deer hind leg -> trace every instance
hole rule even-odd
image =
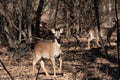
[[[35,75],[35,66],[38,61],[40,58],[34,58],[33,61],[33,75]]]
[[[97,33],[96,41],[95,41],[98,47],[102,47],[101,46],[99,42],[100,42],[100,38],[98,34]]]
[[[91,40],[89,38],[88,40],[88,49],[90,49],[90,44]]]
[[[54,73],[55,78],[56,76],[56,69],[55,62],[55,58],[52,57],[51,60],[53,65]]]
[[[40,62],[42,68],[47,76],[49,76],[47,69],[46,70],[45,65],[42,59]]]
[[[90,37],[88,39],[88,47],[86,48],[91,49],[90,44],[93,39],[94,41],[95,36],[94,38],[94,32],[92,31],[89,32]]]
[[[90,44],[93,39],[91,36],[88,40],[88,47],[86,48],[91,49]]]
[[[99,44],[99,39],[97,39],[96,42],[97,46],[100,47],[101,47],[100,42]]]
[[[59,73],[61,73],[62,69],[62,57],[60,55],[59,62],[60,62]]]

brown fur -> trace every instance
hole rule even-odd
[[[104,42],[105,41],[107,41],[108,44],[110,45],[110,39],[112,35],[112,34],[115,30],[116,26],[114,24],[114,26],[109,28],[105,27],[101,27],[100,33],[101,39],[102,37],[103,42],[106,43],[106,42]],[[90,42],[94,40],[96,42],[97,46],[101,47],[100,46],[100,43],[99,45],[100,39],[98,34],[98,30],[96,26],[94,29],[90,29],[89,32],[90,37],[88,39],[88,49],[90,49]]]
[[[43,62],[42,58],[49,59],[50,59],[53,65],[54,72],[54,76],[56,76],[56,72],[55,57],[56,57],[60,56],[59,60],[60,62],[60,71],[59,71],[61,74],[62,64],[62,58],[61,58],[60,54],[62,53],[61,49],[61,45],[58,43],[56,39],[52,42],[53,41],[42,40],[38,41],[33,50],[33,75],[35,72],[35,67],[36,63],[40,60],[40,63],[42,68],[45,72],[46,75],[49,76],[47,69],[45,67],[44,60]],[[59,31],[56,32],[53,28],[52,31],[53,33],[57,33]],[[60,32],[62,32],[61,29]]]

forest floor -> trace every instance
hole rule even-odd
[[[72,41],[66,42],[63,46],[63,50],[64,54],[62,55],[63,61],[62,72],[61,74],[57,73],[58,74],[56,78],[54,78],[53,74],[53,70],[51,62],[49,60],[45,60],[45,63],[46,67],[51,75],[47,77],[43,72],[43,71],[44,70],[40,69],[36,80],[118,80],[118,70],[117,57],[117,53],[116,44],[114,43],[112,43],[113,45],[107,48],[107,57],[104,52],[101,48],[94,48],[94,47],[89,50],[86,49],[86,42],[78,42],[76,43],[80,45],[75,46],[75,42],[71,40]],[[6,68],[11,75],[14,79],[15,80],[31,80],[35,79],[35,76],[32,75],[33,68],[32,65],[32,53],[29,51],[28,50],[26,54],[13,58],[12,52],[11,54],[7,52],[5,53],[4,51],[4,53],[0,51],[0,59],[4,64]],[[8,74],[4,68],[3,67],[1,63],[0,64],[0,80],[11,80],[10,76]],[[56,62],[57,68],[58,71],[58,59]],[[39,63],[35,66],[38,68],[40,66]]]

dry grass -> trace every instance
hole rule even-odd
[[[81,80],[85,79],[92,80],[117,80],[118,74],[117,67],[118,69],[117,60],[117,55],[116,48],[114,45],[112,48],[108,48],[108,54],[109,58],[107,58],[104,54],[100,52],[100,49],[85,50],[84,43],[82,47],[76,46],[77,48],[73,47],[75,48],[71,47],[71,46],[75,46],[74,45],[73,41],[72,43],[66,44],[63,48],[65,54],[61,55],[63,56],[63,67],[62,72],[63,70],[63,76],[61,75],[57,75],[57,79],[54,79],[53,75],[52,75],[49,77],[47,77],[43,74],[39,74],[37,80]],[[13,53],[9,54],[10,52],[5,53],[1,52],[0,53],[0,58],[6,67],[8,71],[9,71],[15,80],[33,80],[34,78],[32,74],[32,54],[28,52],[27,54],[23,56],[19,56],[14,58],[14,56],[10,56],[15,54]],[[0,65],[0,80],[11,80],[9,76],[3,68],[1,64]],[[53,73],[53,71],[52,66],[50,61],[46,61],[46,67],[49,71],[50,69],[49,73]],[[69,47],[71,48],[66,49],[67,47],[67,45],[72,45]],[[40,69],[39,73],[43,73],[43,70]],[[38,63],[37,68],[39,65]],[[58,64],[57,66],[59,66]],[[57,68],[58,70],[58,67]]]

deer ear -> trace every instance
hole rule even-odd
[[[63,33],[63,28],[61,28],[60,31],[60,33]]]
[[[55,33],[55,29],[51,29],[51,32],[54,33]]]

